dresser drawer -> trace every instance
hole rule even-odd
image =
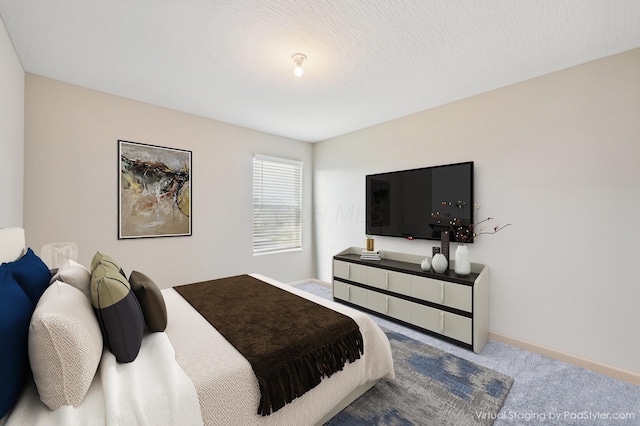
[[[411,303],[411,323],[418,326],[468,344],[472,344],[472,319],[448,312],[443,311],[430,307],[414,303]]]
[[[363,265],[357,264],[348,264],[349,268],[349,275],[348,279],[355,282],[364,284],[368,284],[368,280],[367,276],[369,268]]]
[[[359,287],[338,281],[333,280],[333,297],[343,300],[365,307],[367,306],[367,290]]]
[[[373,287],[388,290],[395,293],[410,296],[411,294],[411,275],[388,270],[377,268],[368,268],[367,275],[367,284]]]
[[[442,304],[457,309],[468,312],[472,312],[472,308],[473,288],[470,286],[448,282],[444,282],[444,299]]]
[[[388,290],[397,293],[408,296],[412,295],[411,294],[411,275],[401,273],[397,272],[389,271],[389,283]]]
[[[368,268],[367,275],[367,284],[373,287],[383,289],[387,289],[389,284],[389,271],[383,269],[373,268]]]
[[[473,288],[470,286],[422,277],[414,276],[411,282],[411,296],[419,299],[461,310],[468,312],[472,312],[472,298]]]
[[[442,323],[443,323],[442,311],[437,309],[411,302],[410,309],[411,323],[427,330],[441,334],[443,327]]]
[[[442,304],[444,289],[444,283],[440,281],[425,277],[413,276],[411,279],[411,296],[418,299],[431,302],[433,303]]]
[[[349,291],[348,284],[338,281],[334,280],[333,283],[333,297],[339,299],[343,300],[348,301],[349,293]]]
[[[348,262],[344,262],[335,260],[333,262],[333,269],[334,277],[348,280],[364,284],[367,284],[367,272],[368,268],[365,266]]]
[[[333,263],[333,276],[337,278],[348,279],[349,273],[349,263],[336,260],[334,260]]]
[[[469,318],[447,312],[444,313],[444,318],[442,334],[457,340],[468,344],[472,344],[472,320]]]
[[[410,323],[411,321],[411,302],[395,297],[372,291],[368,291],[367,298],[367,307],[371,310],[386,315],[391,316],[397,319]]]

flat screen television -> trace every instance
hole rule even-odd
[[[441,240],[441,232],[449,232],[451,242],[457,241],[453,230],[464,232],[473,221],[474,208],[473,171],[474,162],[459,163],[369,175],[366,176],[366,235],[401,237],[415,239]],[[465,242],[473,242],[472,238]]]

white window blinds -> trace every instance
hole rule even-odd
[[[301,249],[302,219],[302,162],[257,155],[254,155],[253,171],[253,254],[260,254],[297,249]]]

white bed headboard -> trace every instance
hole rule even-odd
[[[10,228],[6,228],[0,229],[0,263],[5,262],[11,262],[19,259],[24,254],[25,248],[25,233],[23,228],[17,227]]]

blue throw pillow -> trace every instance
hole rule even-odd
[[[0,418],[7,414],[13,407],[21,393],[29,367],[28,348],[28,336],[30,319],[33,311],[32,302],[15,280],[7,264],[1,264],[0,269]]]
[[[48,286],[51,278],[51,274],[45,263],[33,252],[31,248],[28,248],[27,252],[23,257],[16,261],[7,263],[15,279],[32,302],[34,308],[42,295]]]

